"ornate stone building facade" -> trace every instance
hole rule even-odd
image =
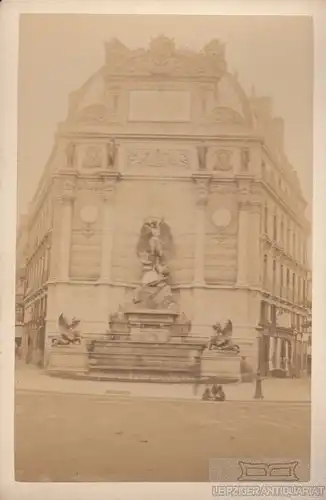
[[[192,331],[196,336],[209,336],[213,322],[233,319],[234,337],[242,340],[250,356],[256,353],[256,327],[260,320],[271,320],[283,311],[290,313],[292,324],[299,330],[306,314],[305,303],[309,293],[307,250],[309,226],[305,218],[306,203],[302,195],[298,179],[284,152],[282,119],[273,117],[270,99],[246,95],[235,76],[228,73],[224,45],[215,39],[198,52],[176,49],[173,41],[162,36],[151,41],[148,49],[130,50],[117,40],[107,43],[105,65],[78,90],[71,94],[67,120],[59,125],[54,148],[34,197],[29,216],[29,238],[27,252],[25,311],[26,334],[40,347],[45,339],[35,337],[39,323],[46,322],[46,344],[56,333],[59,313],[79,318],[82,333],[87,336],[106,333],[108,326],[108,318],[140,282],[142,268],[136,248],[144,222],[150,217],[164,219],[172,236],[174,250],[168,261],[173,292],[182,310],[192,322]]]
[[[18,223],[16,243],[16,286],[15,295],[16,293],[15,302],[15,336],[16,346],[21,346],[22,340],[24,336],[24,300],[26,291],[25,258],[26,258],[25,254],[28,236],[27,227],[27,218],[23,216]]]

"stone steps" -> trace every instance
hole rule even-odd
[[[180,374],[189,374],[193,373],[195,364],[194,355],[198,350],[198,344],[176,343],[172,342],[167,345],[166,343],[140,342],[126,340],[121,342],[109,341],[95,341],[89,356],[89,370],[92,371],[114,372],[113,371],[145,373]]]

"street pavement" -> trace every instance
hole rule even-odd
[[[98,394],[89,395],[17,390],[16,395],[15,442],[16,462],[16,481],[162,481],[193,481],[207,481],[209,477],[209,460],[219,457],[231,457],[261,459],[268,457],[308,460],[310,453],[310,405],[301,402],[289,404],[282,403],[252,404],[248,401],[215,403],[181,399],[177,400],[134,397],[107,396]]]
[[[64,379],[50,376],[36,367],[18,362],[16,370],[16,390],[23,391],[32,391],[68,394],[82,394],[116,396],[127,396],[147,398],[155,398],[192,400],[201,398],[205,386],[201,386],[196,395],[191,384],[166,384],[152,383],[95,381]],[[264,402],[291,402],[310,403],[310,379],[305,377],[300,379],[265,379],[262,383]],[[228,401],[254,401],[255,383],[224,384],[224,389]]]

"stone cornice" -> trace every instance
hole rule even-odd
[[[253,142],[263,144],[263,138],[254,132],[243,131],[228,133],[216,133],[215,129],[210,132],[202,130],[206,128],[213,128],[212,124],[202,124],[199,132],[183,133],[170,133],[170,134],[159,132],[155,133],[151,132],[138,133],[119,130],[110,130],[107,125],[102,125],[97,129],[85,129],[81,130],[80,127],[73,128],[71,124],[61,123],[57,134],[58,137],[64,139],[73,139],[79,141],[90,140],[106,141],[111,138],[118,140],[129,142],[136,141],[144,142],[151,141],[161,141],[177,142],[179,141],[193,143],[195,146],[197,140],[199,146],[202,141],[207,141],[208,145],[212,142],[213,144],[219,141],[232,142],[236,145],[241,141],[247,143]],[[148,123],[147,125],[152,126],[161,125],[158,123]],[[183,128],[189,124],[182,124]],[[173,122],[171,126],[175,125]]]

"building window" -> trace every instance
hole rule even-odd
[[[303,279],[303,289],[302,296],[303,294],[302,301],[303,299],[303,304],[306,304],[306,281],[307,280]]]
[[[266,301],[261,301],[260,314],[260,324],[265,325],[268,323],[268,303],[264,302]]]
[[[296,235],[294,231],[293,234],[293,246],[292,251],[293,257],[296,257]]]
[[[275,294],[276,282],[276,261],[277,260],[273,259],[273,275],[272,280],[273,294]]]
[[[273,240],[276,241],[277,241],[277,216],[275,213],[273,216]]]
[[[271,308],[271,322],[273,327],[276,328],[277,320],[277,310],[275,305],[272,305]]]
[[[268,258],[266,254],[264,255],[263,268],[263,288],[266,288],[267,286],[267,281],[268,263]]]
[[[286,294],[287,298],[289,298],[290,282],[290,273],[289,269],[287,269],[286,274]]]
[[[299,333],[301,330],[301,317],[298,313],[297,318],[297,323],[296,328]]]
[[[283,218],[282,216],[280,227],[280,240],[282,245],[284,245],[284,223]]]
[[[283,294],[284,278],[284,267],[282,264],[280,267],[280,295],[282,298]]]
[[[269,206],[265,205],[264,212],[264,233],[268,235],[268,207]]]
[[[307,244],[303,243],[303,260],[302,258],[303,264],[306,264],[306,254],[307,256],[306,249],[306,245]]]
[[[296,277],[295,273],[293,273],[292,280],[292,294],[293,302],[295,302],[296,296],[295,290],[296,286]]]

